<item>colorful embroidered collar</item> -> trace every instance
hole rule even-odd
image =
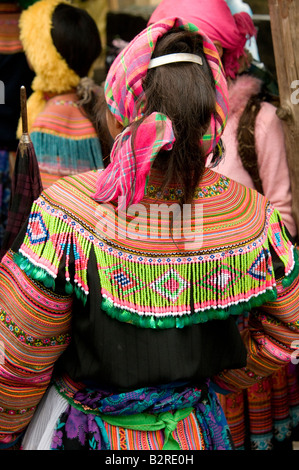
[[[194,210],[202,210],[202,218],[197,216],[197,220],[201,222],[202,238],[197,245],[169,237],[155,242],[147,236],[148,219],[142,224],[142,217],[146,217],[150,208],[156,203],[169,207],[178,188],[171,187],[163,194],[159,193],[160,176],[152,172],[146,195],[142,202],[146,212],[139,207],[139,220],[135,216],[135,212],[127,213],[124,221],[116,212],[116,205],[107,204],[103,207],[92,199],[97,177],[96,171],[65,178],[44,192],[34,204],[24,241],[16,258],[19,265],[30,276],[43,282],[47,287],[55,289],[55,281],[63,254],[66,253],[65,277],[67,294],[73,292],[85,302],[89,292],[87,277],[87,266],[91,247],[95,252],[103,299],[102,308],[110,315],[120,321],[130,322],[142,327],[162,328],[181,327],[214,319],[225,318],[232,314],[238,314],[276,298],[276,284],[271,253],[275,251],[285,269],[285,282],[291,281],[297,268],[295,251],[282,226],[279,214],[260,194],[206,168],[201,185],[197,192]],[[69,257],[71,246],[74,252],[75,264],[74,283],[69,276]],[[136,227],[136,220],[143,227],[138,240],[132,236]],[[118,228],[117,236],[110,237],[115,223]],[[191,229],[199,230],[193,217]]]

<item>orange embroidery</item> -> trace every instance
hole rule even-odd
[[[127,450],[126,435],[125,429],[123,428],[119,428],[120,444],[120,449],[123,450]]]

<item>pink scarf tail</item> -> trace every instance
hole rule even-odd
[[[161,149],[167,150],[171,150],[175,139],[171,121],[165,115],[158,113],[153,113],[138,126],[134,139],[134,152],[133,149],[132,130],[130,126],[123,131],[117,138],[112,149],[111,156],[111,162],[105,171],[100,172],[97,181],[97,189],[93,199],[102,202],[114,201],[118,200],[118,210],[125,210],[129,205],[138,203],[143,199],[145,191],[147,178],[149,174],[153,161]]]

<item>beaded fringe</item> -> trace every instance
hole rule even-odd
[[[30,277],[41,282],[48,288],[55,290],[55,281],[63,255],[65,254],[65,290],[67,295],[75,294],[85,305],[89,292],[87,277],[87,266],[91,247],[94,247],[103,297],[102,307],[111,317],[146,328],[163,328],[182,327],[215,319],[223,319],[250,310],[276,298],[277,291],[270,250],[270,244],[284,265],[285,271],[284,286],[290,285],[299,272],[299,267],[297,250],[288,239],[277,212],[273,211],[269,216],[268,236],[264,239],[243,248],[236,248],[212,255],[198,255],[190,257],[150,258],[143,256],[136,256],[111,247],[102,240],[97,239],[61,211],[54,210],[48,205],[47,210],[42,209],[47,203],[43,201],[33,205],[25,239],[19,251],[15,256],[15,261]],[[75,272],[74,279],[70,279],[69,264],[71,248],[75,259]]]
[[[38,161],[43,170],[51,171],[52,165],[57,168],[57,159],[59,155],[59,164],[62,169],[68,170],[68,174],[78,172],[79,168],[90,169],[103,168],[103,161],[101,147],[98,137],[76,139],[72,138],[69,138],[33,131],[31,137],[36,153],[38,157]]]

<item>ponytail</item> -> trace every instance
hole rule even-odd
[[[96,85],[92,79],[88,77],[83,77],[78,84],[76,91],[78,99],[77,104],[81,109],[82,113],[91,121],[101,144],[102,153],[104,158],[110,154],[112,143],[110,135],[107,127],[105,110],[106,112],[106,104],[103,87]]]
[[[158,41],[152,58],[176,52],[185,52],[199,55],[202,59],[203,65],[191,63],[169,64],[149,70],[143,84],[147,105],[145,111],[145,117],[156,111],[164,114],[171,120],[175,139],[172,150],[168,151],[161,151],[156,158],[153,166],[158,168],[165,174],[161,190],[172,182],[178,183],[182,188],[181,205],[193,200],[195,190],[199,183],[205,169],[206,157],[203,146],[199,144],[207,130],[216,107],[215,87],[212,73],[203,52],[202,38],[187,31],[173,30],[166,34]],[[137,121],[136,126],[141,124]]]

